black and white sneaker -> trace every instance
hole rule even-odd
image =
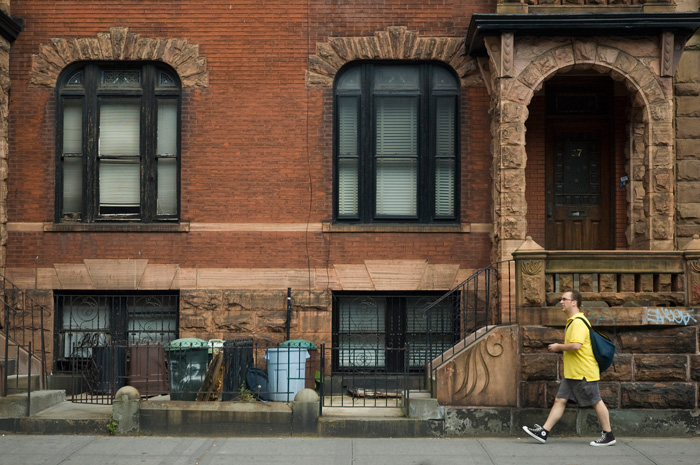
[[[525,426],[522,427],[523,431],[524,431],[533,438],[542,443],[546,443],[548,435],[548,431],[543,428],[539,425],[535,424],[533,428]]]
[[[590,446],[610,446],[616,444],[616,440],[612,432],[607,432],[603,431],[601,437],[595,441],[590,442]]]

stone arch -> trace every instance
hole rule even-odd
[[[54,38],[48,43],[41,44],[38,53],[32,56],[32,69],[30,75],[30,85],[54,88],[61,71],[68,65],[74,62],[86,60],[159,61],[166,63],[173,67],[179,76],[183,87],[204,88],[208,87],[208,69],[206,57],[199,56],[199,45],[189,43],[184,38],[144,38],[134,33],[130,33],[127,27],[114,27],[107,33],[98,33],[96,37],[78,38]]]
[[[446,63],[452,67],[460,77],[463,86],[473,85],[481,81],[475,60],[467,55],[464,38],[440,37],[432,37],[424,38],[402,26],[395,26],[375,33],[374,36],[332,38],[325,42],[317,44],[315,54],[309,56],[309,62],[306,74],[307,86],[325,88],[332,87],[336,74],[345,64],[355,60],[434,60]]]
[[[519,69],[515,66],[503,72],[506,66],[496,66],[507,61],[504,56],[514,52],[497,45],[490,48],[490,69],[496,71],[493,82],[492,104],[495,108],[492,124],[498,139],[493,146],[495,180],[494,229],[497,242],[503,240],[517,242],[525,238],[527,227],[525,216],[527,209],[524,192],[524,167],[526,163],[525,136],[528,106],[535,93],[550,77],[562,72],[585,69],[609,75],[612,79],[623,82],[630,94],[630,114],[628,120],[628,190],[627,233],[628,245],[635,249],[673,249],[673,198],[674,186],[672,77],[660,76],[653,66],[602,39],[599,41],[572,40],[564,45],[560,42],[551,44]],[[507,257],[512,245],[498,246],[500,256]]]

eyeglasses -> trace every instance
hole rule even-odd
[[[562,301],[568,301],[566,300],[570,301],[574,299],[569,298],[563,298],[563,297],[559,300]]]

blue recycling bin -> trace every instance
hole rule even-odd
[[[305,388],[305,375],[306,361],[309,357],[309,353],[306,349],[297,347],[281,347],[277,348],[268,348],[263,357],[267,360],[268,388],[270,400],[288,402],[293,401],[296,393]]]

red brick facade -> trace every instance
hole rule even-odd
[[[696,190],[700,177],[700,136],[696,128],[698,87],[692,61],[675,77],[679,53],[669,33],[638,37],[571,37],[539,38],[539,32],[485,34],[478,44],[464,42],[474,14],[508,12],[509,6],[526,14],[533,2],[514,3],[398,0],[349,2],[266,2],[42,0],[24,0],[11,4],[11,15],[24,25],[9,54],[10,95],[7,122],[7,167],[0,180],[7,178],[6,219],[0,210],[0,225],[6,226],[4,274],[22,289],[31,289],[52,309],[51,292],[170,291],[179,295],[179,337],[219,338],[256,337],[279,343],[285,337],[287,288],[293,290],[291,336],[325,344],[333,341],[333,295],[340,291],[423,293],[448,291],[490,262],[511,258],[528,236],[544,247],[546,242],[547,107],[543,83],[556,74],[600,75],[609,84],[615,81],[611,170],[612,250],[679,251],[700,231],[700,207]],[[459,85],[458,218],[454,223],[342,224],[334,219],[334,76],[357,58],[370,60],[438,62],[450,68]],[[181,82],[179,219],[168,224],[67,224],[56,220],[57,108],[60,104],[56,89],[60,72],[74,62],[162,62],[174,70]],[[641,343],[623,354],[638,373],[621,373],[619,382],[685,380],[681,393],[697,388],[697,325],[681,329],[689,348],[677,354],[673,346],[655,347],[643,367],[632,360],[646,350]],[[517,341],[518,406],[545,407],[560,373],[536,337],[533,343]],[[634,396],[634,386],[614,384],[614,406],[648,407],[643,401],[625,402]],[[523,335],[544,333],[548,341],[558,329],[556,322],[543,327],[537,314],[519,329]],[[653,377],[651,367],[682,366],[662,380]],[[555,302],[538,302],[531,307],[550,312]],[[624,341],[638,329],[621,329],[617,340]],[[671,407],[698,406],[697,392],[693,401]],[[648,325],[641,316],[627,326]],[[531,265],[532,275],[543,276],[546,272]],[[656,351],[684,359],[656,357]],[[548,281],[548,299],[557,293]],[[350,48],[339,52],[334,40]],[[54,350],[51,335],[46,335],[50,352]],[[624,176],[631,184],[618,186]]]
[[[54,38],[93,37],[114,27],[125,27],[142,37],[180,37],[196,45],[209,66],[209,86],[203,89],[183,88],[182,121],[181,221],[195,223],[319,223],[332,221],[332,90],[306,87],[307,58],[317,42],[333,37],[370,35],[397,22],[424,35],[463,37],[464,29],[453,17],[469,17],[475,6],[430,8],[425,4],[369,5],[365,7],[307,3],[268,5],[261,9],[256,3],[211,5],[207,2],[187,2],[165,10],[159,2],[122,2],[117,10],[105,7],[103,2],[63,2],[59,13],[49,3],[35,2],[19,3],[13,7],[13,16],[24,19],[25,29],[14,47],[11,68],[13,81],[11,151],[23,155],[11,157],[8,217],[11,223],[52,222],[54,217],[55,121],[54,89],[30,85],[31,55]],[[84,258],[145,258],[151,263],[175,263],[183,267],[249,268],[325,266],[337,263],[360,263],[365,259],[425,259],[432,263],[451,263],[472,269],[486,264],[490,258],[485,233],[459,234],[347,234],[333,235],[302,231],[295,232],[147,233],[63,233],[25,232],[10,235],[7,264],[11,268],[51,267],[56,263],[81,263]],[[484,90],[465,89],[462,98],[462,179],[461,214],[463,222],[486,223],[490,221],[490,134],[487,126],[473,123],[487,120],[488,96]]]

